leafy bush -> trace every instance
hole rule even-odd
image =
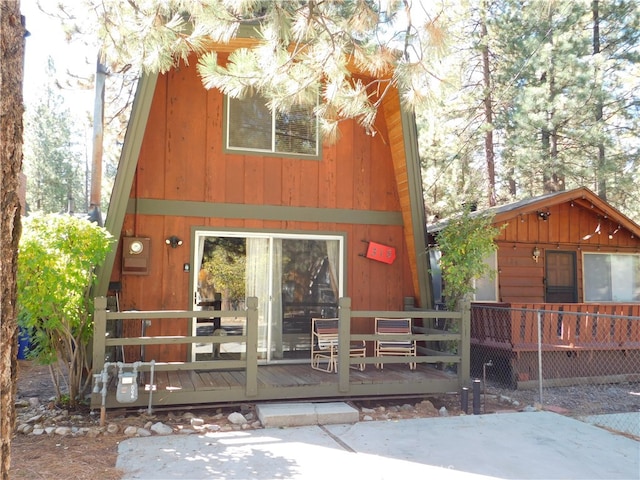
[[[475,290],[471,281],[488,273],[489,267],[485,262],[486,258],[497,249],[493,239],[500,233],[500,229],[492,226],[492,217],[488,215],[474,214],[466,210],[460,215],[452,219],[437,235],[437,241],[441,254],[440,265],[443,281],[443,294],[448,310],[455,310],[458,306],[458,302]]]
[[[103,228],[86,220],[67,215],[49,214],[37,215],[25,219],[19,247],[17,284],[18,294],[19,324],[30,332],[31,342],[29,357],[43,364],[50,365],[59,400],[63,399],[58,378],[64,379],[67,384],[70,406],[75,407],[77,401],[91,380],[87,355],[87,347],[93,331],[93,302],[89,292],[95,280],[94,268],[104,261],[112,243],[112,236]]]

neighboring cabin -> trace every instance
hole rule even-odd
[[[640,226],[585,187],[572,190],[553,193],[489,209],[484,212],[493,215],[493,225],[502,229],[495,242],[499,248],[493,257],[487,260],[495,272],[494,278],[484,278],[478,281],[475,300],[514,303],[640,302]],[[435,234],[446,222],[429,227],[430,243],[435,244]],[[436,277],[435,293],[441,291]]]
[[[567,385],[593,377],[599,382],[637,381],[640,364],[640,226],[586,188],[553,193],[490,209],[486,212],[493,214],[493,225],[503,229],[495,240],[498,249],[488,261],[495,275],[477,280],[471,318],[471,369],[478,376],[487,362],[494,365],[490,373],[512,385],[523,387],[537,387],[539,363],[539,330],[541,335],[543,375],[547,384]],[[436,297],[441,290],[436,267],[434,275]],[[442,223],[429,229],[432,242]],[[437,259],[437,252],[432,251],[432,258]]]

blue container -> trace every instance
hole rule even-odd
[[[19,327],[18,336],[18,351],[17,358],[21,360],[27,359],[28,354],[31,347],[30,335],[28,330],[23,328],[24,327]]]

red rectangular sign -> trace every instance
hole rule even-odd
[[[389,264],[393,263],[396,257],[396,252],[394,247],[388,246],[374,242],[369,242],[366,254],[366,258],[378,261]]]

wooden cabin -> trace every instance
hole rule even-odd
[[[640,226],[586,188],[553,193],[486,210],[493,216],[493,225],[502,229],[495,241],[498,247],[493,257],[487,260],[495,274],[476,281],[475,301],[472,305],[471,336],[471,361],[475,371],[488,359],[499,357],[509,383],[525,386],[536,384],[538,341],[537,318],[541,314],[541,341],[546,363],[554,365],[553,372],[542,376],[560,383],[576,378],[595,377],[623,380],[640,371]],[[430,228],[431,241],[435,243],[435,235],[444,223]],[[435,284],[434,291],[441,292],[440,285]],[[433,279],[440,280],[436,271]]]
[[[107,328],[107,344],[97,329],[94,350],[94,371],[106,361],[153,361],[170,365],[206,361],[200,368],[218,368],[213,360],[226,357],[243,363],[254,356],[261,367],[301,368],[309,375],[311,323],[313,317],[338,317],[340,298],[349,298],[352,311],[402,312],[408,304],[413,310],[431,308],[426,251],[425,219],[414,115],[402,109],[397,91],[388,92],[375,122],[376,136],[368,135],[354,120],[343,121],[336,143],[323,142],[311,110],[302,108],[288,115],[272,115],[259,96],[237,101],[203,86],[192,61],[161,75],[144,75],[139,83],[105,225],[119,241],[99,275],[98,295],[111,298],[110,311],[130,312]],[[418,388],[388,387],[387,392],[449,391],[461,382],[458,377],[441,379],[426,388],[424,376],[407,380]],[[334,378],[332,389],[288,392],[277,386],[260,392],[255,398],[277,398],[289,396],[337,396]],[[244,314],[232,315],[246,309],[245,299],[256,296],[258,321],[256,346],[250,346]],[[373,318],[363,315],[351,318],[347,334],[364,336],[373,334]],[[196,312],[167,322],[166,315],[139,314],[146,320],[129,321],[139,312],[167,311]],[[192,401],[245,400],[249,387],[235,395],[224,394],[209,395]],[[378,381],[363,379],[362,395],[385,392]],[[221,62],[235,47],[233,42],[217,50]],[[144,339],[166,337],[163,344]],[[188,337],[201,337],[203,342],[189,342]],[[308,377],[297,383],[314,383]]]

